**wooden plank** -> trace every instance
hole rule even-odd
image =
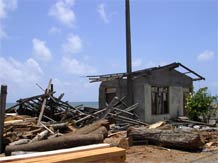
[[[7,87],[6,85],[2,85],[1,87],[0,100],[0,153],[4,152],[3,151],[3,140],[4,124],[5,113],[6,101],[7,91]]]
[[[41,109],[38,120],[37,125],[38,126],[40,126],[40,123],[43,116],[46,103],[47,99],[46,101],[46,98],[44,98]],[[52,79],[50,79],[49,82],[48,86],[46,90],[45,94],[48,94],[50,92]]]
[[[99,162],[103,160],[109,161],[107,162],[113,162],[109,160],[123,162],[125,162],[126,156],[126,150],[121,148],[115,147],[107,147],[109,148],[94,149],[86,151],[74,152],[76,153],[57,154],[49,156],[40,157],[22,160],[20,160],[9,162],[12,163],[37,163],[51,163],[55,162],[64,163],[74,163],[72,162],[80,163]]]
[[[22,160],[33,158],[47,156],[59,154],[72,153],[74,152],[85,151],[93,149],[107,148],[111,146],[110,145],[106,143],[101,143],[103,144],[96,144],[83,146],[71,148],[65,149],[56,150],[44,152],[40,152],[29,154],[13,156],[4,157],[0,158],[0,162],[8,162]]]
[[[116,105],[119,101],[118,97],[115,96],[109,104],[106,109],[104,116],[101,118],[105,119],[111,111],[115,110],[114,109],[115,103]]]

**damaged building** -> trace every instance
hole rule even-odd
[[[161,120],[165,120],[176,117],[185,115],[184,105],[185,95],[191,91],[193,87],[193,81],[201,80],[205,80],[205,78],[188,68],[180,63],[173,63],[168,65],[150,68],[142,70],[131,72],[132,88],[132,97],[133,103],[138,103],[138,107],[135,111],[141,121],[150,123],[155,122]],[[119,73],[115,74],[111,74],[94,76],[89,76],[90,82],[101,82],[99,89],[99,107],[103,108],[109,104],[112,99],[116,96],[120,98],[127,96],[127,81],[128,73]],[[182,72],[178,70],[180,68],[186,70],[186,72]]]
[[[134,111],[137,115],[140,121],[151,123],[161,120],[165,120],[176,117],[185,115],[184,105],[185,95],[191,91],[193,87],[193,81],[201,80],[205,80],[205,78],[180,63],[173,63],[168,65],[150,68],[142,70],[136,71],[132,71],[131,43],[130,14],[130,10],[129,1],[127,0],[125,4],[126,36],[126,73],[121,73],[111,74],[92,76],[88,76],[91,83],[92,82],[101,82],[99,90],[99,107],[103,108],[109,104],[112,99],[116,96],[119,98],[127,97],[127,105],[130,106],[138,102],[138,107]],[[180,71],[179,68],[183,69],[187,72]]]

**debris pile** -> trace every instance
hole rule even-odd
[[[4,149],[6,155],[16,154],[21,151],[25,153],[32,152],[37,152],[55,150],[99,143],[107,143],[111,145],[127,149],[132,145],[152,144],[164,147],[165,148],[172,148],[189,151],[201,150],[206,151],[218,150],[218,126],[215,124],[211,125],[200,122],[191,121],[186,118],[182,117],[173,120],[165,121],[161,121],[150,125],[146,123],[139,121],[134,111],[138,107],[137,103],[131,106],[127,106],[125,102],[125,98],[114,97],[106,108],[98,108],[84,107],[83,105],[75,106],[70,105],[67,101],[62,100],[64,93],[57,97],[54,96],[55,92],[53,89],[53,85],[50,79],[47,89],[43,89],[44,94],[22,99],[19,99],[15,105],[7,109],[4,122]]]
[[[61,100],[65,94],[61,94],[58,98],[54,96],[53,85],[50,80],[49,84],[47,89],[46,89],[44,94],[31,97],[17,100],[17,104],[7,109],[7,113],[15,112],[20,115],[28,115],[32,117],[38,117],[37,125],[39,126],[41,121],[42,120],[46,122],[58,123],[63,122],[71,122],[76,127],[82,127],[95,121],[101,119],[109,119],[130,124],[134,124],[136,125],[140,124],[145,125],[147,124],[142,122],[137,119],[136,121],[137,117],[132,111],[137,108],[138,104],[137,103],[129,107],[125,103],[125,98],[121,98],[115,97],[113,99],[106,108],[98,109],[97,108],[85,107],[81,105],[75,107],[71,105],[66,101]]]
[[[53,85],[50,80],[47,88],[43,94],[27,98],[17,100],[16,104],[6,110],[7,113],[5,117],[4,128],[4,139],[5,153],[8,155],[15,151],[40,151],[53,150],[57,148],[67,148],[86,144],[101,143],[107,137],[109,126],[107,127],[104,125],[111,123],[117,124],[111,127],[111,131],[114,131],[126,129],[132,125],[148,125],[136,119],[138,118],[132,111],[137,108],[138,104],[135,104],[129,107],[125,103],[125,98],[119,99],[118,97],[114,97],[107,107],[99,109],[95,108],[85,107],[81,105],[74,107],[67,102],[62,100],[64,93],[57,97],[54,96],[55,93],[53,89]],[[101,123],[94,130],[90,130],[90,124],[94,124],[94,126],[103,120],[107,120],[107,122]]]
[[[22,144],[15,143],[15,142],[11,145],[6,146],[5,150],[5,154],[10,156],[12,152],[23,151],[32,151],[37,152],[54,150],[68,148],[79,146],[86,145],[101,143],[103,142],[104,138],[106,138],[108,133],[108,124],[109,124],[107,120],[101,120],[89,125],[88,125],[73,132],[68,133],[58,137],[54,137],[46,139],[45,138],[48,134],[45,129],[43,132],[41,132],[35,137],[33,139],[26,143],[26,142]],[[44,137],[44,140],[40,140],[40,139]],[[22,140],[21,138],[19,141]]]

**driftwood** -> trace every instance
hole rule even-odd
[[[11,154],[11,152],[18,151],[47,151],[61,149],[68,148],[85,145],[101,143],[103,142],[103,136],[99,134],[100,135],[71,135],[67,134],[69,135],[64,135],[60,137],[57,137],[52,139],[44,140],[36,142],[30,144],[18,145],[10,146],[6,146],[5,153],[7,156]]]
[[[165,147],[178,149],[191,151],[192,150],[198,150],[202,148],[203,143],[199,134],[197,133],[173,132],[175,131],[169,130],[168,130],[148,129],[143,127],[139,128],[136,128],[130,127],[127,132],[127,136],[129,137],[130,144],[136,145],[141,144],[152,144],[159,145]]]

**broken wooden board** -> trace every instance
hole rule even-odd
[[[64,163],[69,163],[73,162],[80,163],[100,162],[104,162],[113,163],[111,162],[121,163],[125,162],[126,156],[126,150],[121,148],[115,147],[107,147],[109,148],[92,149],[92,150],[76,152],[72,152],[64,154],[55,154],[55,155],[39,157],[26,159],[22,160],[10,161],[10,163],[31,163],[35,162],[40,163],[51,163],[55,162]]]
[[[164,121],[161,121],[157,122],[153,124],[149,125],[148,129],[149,128],[150,129],[154,129],[162,126],[166,124],[166,122]]]

